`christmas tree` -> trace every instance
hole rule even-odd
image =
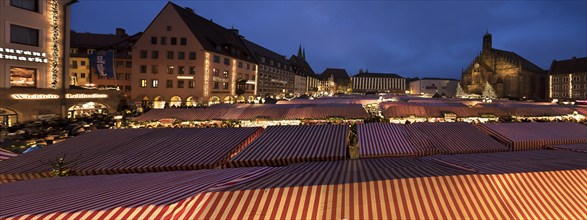
[[[461,98],[466,97],[468,94],[465,93],[462,88],[459,82],[457,85],[456,97]]]
[[[496,94],[494,89],[493,88],[489,83],[490,82],[486,82],[485,87],[482,93],[482,96],[483,98],[496,99],[498,98]]]

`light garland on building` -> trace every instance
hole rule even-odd
[[[58,0],[53,0],[51,6],[51,28],[52,32],[51,45],[51,51],[52,55],[51,66],[52,77],[51,88],[53,89],[57,89],[59,69],[58,65],[59,55],[59,4]]]
[[[552,86],[553,80],[552,74],[550,77],[549,75],[549,98],[552,98],[553,95],[552,92],[553,94],[552,90],[553,84]]]
[[[258,93],[257,91],[258,89],[258,66],[254,64],[252,65],[255,65],[255,77],[254,92],[255,97]]]
[[[236,73],[237,63],[236,59],[233,59],[232,71],[231,90],[231,95],[236,95]]]
[[[207,51],[205,54],[205,68],[204,85],[204,97],[207,97],[209,94],[209,71],[210,63],[209,58],[210,60],[210,55]]]
[[[569,98],[572,98],[572,74],[569,74],[569,81],[568,79],[569,83],[569,92],[568,90],[569,94]]]

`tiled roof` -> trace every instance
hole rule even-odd
[[[496,49],[492,49],[493,52],[498,54],[499,55],[506,57],[514,61],[519,62],[522,66],[522,68],[535,72],[544,72],[544,70],[538,66],[519,55],[513,52],[509,51],[502,50]]]
[[[587,57],[582,57],[584,58],[576,58],[565,60],[557,61],[553,61],[550,67],[549,73],[552,74],[563,74],[587,72]]]
[[[331,77],[332,75],[335,80],[340,79],[350,79],[345,69],[331,68],[327,68],[321,75],[327,78]]]
[[[235,33],[234,32],[196,14],[192,10],[184,8],[173,3],[169,1],[169,3],[177,12],[184,22],[192,32],[193,34],[204,48],[209,51],[233,57],[255,63],[257,63],[240,39],[240,36]]]

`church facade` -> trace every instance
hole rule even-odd
[[[483,45],[480,54],[476,56],[469,66],[462,72],[461,86],[465,93],[482,95],[487,81],[492,86],[497,96],[501,98],[526,99],[545,99],[547,95],[547,72],[541,68],[517,54],[513,52],[492,48],[492,34],[486,33],[483,38]]]

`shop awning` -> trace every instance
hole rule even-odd
[[[0,161],[6,160],[16,156],[17,156],[19,155],[8,150],[1,148],[0,149]]]
[[[285,165],[298,162],[318,161],[327,160],[340,160],[345,158],[347,154],[348,132],[348,125],[305,125],[303,126],[273,126],[267,127],[261,136],[233,158],[229,161],[228,166],[232,167],[247,166],[274,166]]]

